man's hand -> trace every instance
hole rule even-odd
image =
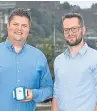
[[[97,104],[96,106],[94,111],[97,111]]]
[[[27,89],[27,98],[26,99],[21,101],[22,102],[27,102],[32,101],[33,95],[32,90],[31,89]]]
[[[51,111],[58,111],[57,101],[56,98],[53,98],[52,103]]]

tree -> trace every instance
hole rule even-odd
[[[31,31],[33,34],[35,34],[35,36],[44,37],[45,37],[45,32],[41,25],[38,24],[34,21],[33,20]],[[34,32],[35,33],[33,33],[33,32]]]
[[[53,63],[55,58],[54,53],[54,48],[52,39],[43,39],[42,44],[43,42],[43,47],[38,47],[45,55],[47,59],[50,69],[52,76],[53,79],[54,77]]]
[[[70,4],[68,2],[64,2],[63,4],[63,8],[67,10],[70,10]]]
[[[88,45],[92,48],[97,50],[97,40],[89,39],[86,40],[86,41]]]

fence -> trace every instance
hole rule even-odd
[[[51,103],[44,103],[40,104],[38,104],[37,103],[36,108],[37,106],[36,111],[51,111]]]

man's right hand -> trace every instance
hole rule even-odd
[[[94,111],[97,111],[97,104],[96,106]]]
[[[52,103],[51,111],[58,111],[58,109],[57,102],[55,98],[53,98]]]

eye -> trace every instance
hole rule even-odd
[[[77,32],[78,31],[78,27],[73,27],[72,30],[73,32]]]
[[[65,27],[64,31],[68,31],[70,29],[66,28]]]
[[[21,26],[25,28],[27,27],[28,27],[28,26],[24,24],[24,25]]]
[[[69,28],[64,28],[64,32],[65,34],[69,33]]]
[[[72,30],[74,30],[79,29],[77,27],[73,27]]]

